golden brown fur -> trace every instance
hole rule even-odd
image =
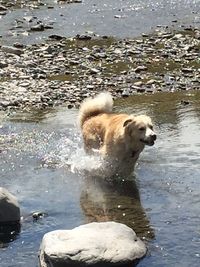
[[[137,116],[125,114],[116,114],[112,113],[113,101],[111,95],[107,93],[103,93],[92,99],[90,98],[83,102],[80,109],[79,116],[79,123],[81,127],[84,143],[85,150],[89,153],[97,149],[110,164],[112,167],[111,173],[129,175],[133,170],[136,162],[145,145],[153,145],[156,138],[153,128],[151,119],[145,115],[141,115]]]

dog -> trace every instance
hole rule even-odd
[[[88,98],[80,105],[78,120],[82,133],[85,151],[88,153],[92,153],[97,150],[107,163],[106,169],[110,169],[110,175],[115,174],[125,176],[129,176],[133,171],[140,154],[146,145],[153,146],[157,136],[153,129],[153,126],[151,118],[145,115],[137,115],[139,116],[124,114],[117,114],[113,112],[113,100],[111,94],[107,92],[103,92],[93,98]]]

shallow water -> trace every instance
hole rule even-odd
[[[111,0],[86,0],[81,3],[67,4],[62,4],[56,5],[54,1],[47,0],[42,2],[46,5],[34,10],[27,7],[15,10],[0,18],[0,30],[1,42],[5,44],[13,44],[13,42],[33,43],[40,42],[49,35],[56,34],[67,37],[73,37],[77,34],[83,34],[89,31],[102,36],[107,35],[121,38],[128,37],[132,37],[151,32],[156,26],[161,25],[173,27],[180,27],[184,25],[192,25],[198,28],[200,21],[199,13],[200,9],[199,0],[175,0],[177,1],[153,0],[149,1],[145,0],[134,0],[136,1],[124,0],[119,1]],[[53,29],[49,29],[41,32],[30,32],[30,24],[36,24],[39,19],[45,24],[53,26]],[[37,17],[31,23],[27,22],[23,17]],[[46,7],[53,7],[51,10]]]
[[[81,138],[76,126],[77,110],[68,110],[64,108],[47,112],[18,113],[7,118],[2,115],[0,164],[1,176],[1,185],[16,195],[20,203],[23,218],[20,232],[15,236],[9,236],[11,242],[5,242],[0,234],[1,242],[0,257],[1,267],[35,267],[38,263],[37,254],[42,237],[46,232],[57,229],[70,229],[83,223],[94,221],[105,221],[112,220],[124,223],[133,228],[140,237],[144,239],[149,249],[148,254],[137,266],[143,267],[168,266],[199,267],[200,253],[200,228],[199,224],[200,216],[199,196],[200,192],[200,138],[199,134],[200,126],[200,92],[186,92],[184,93],[173,93],[135,96],[115,101],[115,110],[137,113],[145,113],[151,116],[155,122],[158,139],[155,146],[146,148],[140,159],[134,175],[128,180],[120,179],[112,183],[93,176],[88,177],[84,170],[91,171],[97,169],[100,163],[97,159],[86,156],[83,151]],[[34,221],[30,214],[35,211],[45,212],[47,216]]]

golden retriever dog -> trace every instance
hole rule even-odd
[[[156,137],[150,117],[143,115],[137,115],[139,116],[124,114],[117,114],[112,112],[113,106],[113,100],[111,94],[106,92],[100,94],[93,98],[89,98],[84,101],[80,107],[78,120],[81,128],[84,144],[85,151],[88,153],[98,150],[108,164],[106,170],[110,170],[110,175],[116,174],[119,175],[126,176],[130,175],[140,154],[146,145],[151,146],[155,143]]]

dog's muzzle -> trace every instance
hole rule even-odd
[[[151,135],[148,139],[140,139],[140,141],[146,145],[151,146],[153,146],[155,142],[155,141],[157,138],[156,134]]]

